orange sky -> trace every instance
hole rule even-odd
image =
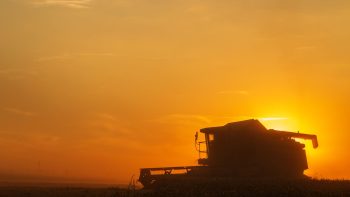
[[[320,147],[314,151],[308,142],[309,175],[321,178],[350,178],[349,127],[348,113],[350,109],[350,38],[350,2],[343,0],[324,1],[232,0],[171,0],[167,1],[121,0],[0,0],[0,179],[13,176],[52,177],[68,180],[87,180],[124,183],[142,167],[195,165],[197,157],[193,143],[195,131],[207,126],[218,126],[228,122],[250,118],[262,118],[264,126],[271,128],[318,134]]]

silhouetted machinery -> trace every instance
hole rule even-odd
[[[313,135],[267,129],[257,120],[248,120],[230,123],[223,126],[204,128],[199,131],[205,134],[205,141],[197,142],[198,133],[195,134],[196,148],[199,153],[198,166],[165,167],[163,168],[141,168],[139,180],[146,188],[151,187],[159,182],[183,179],[191,180],[207,178],[258,178],[262,177],[273,178],[302,178],[306,177],[303,173],[308,167],[305,150],[304,149],[305,145],[294,139],[302,139],[311,140],[314,148],[318,147],[317,135]],[[203,153],[207,156],[204,158],[200,158]]]

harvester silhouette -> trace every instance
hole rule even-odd
[[[205,141],[198,142],[198,131],[195,136],[196,149],[199,153],[198,166],[187,166],[154,168],[141,168],[139,180],[145,188],[150,188],[160,183],[182,180],[190,180],[210,178],[274,178],[293,179],[306,178],[304,172],[308,167],[305,150],[305,145],[295,140],[297,138],[311,140],[314,148],[318,147],[317,135],[313,135],[267,129],[257,120],[253,119],[230,123],[223,126],[204,128],[199,131],[205,135]],[[201,157],[204,153],[205,157]]]

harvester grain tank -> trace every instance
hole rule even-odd
[[[139,181],[147,188],[165,180],[167,181],[183,179],[193,180],[207,178],[259,178],[263,177],[284,178],[305,178],[304,172],[308,167],[305,150],[305,145],[294,139],[300,139],[311,140],[314,148],[318,147],[317,135],[304,134],[292,132],[267,129],[257,120],[252,119],[237,122],[229,123],[223,126],[204,128],[199,131],[204,134],[205,140],[198,142],[198,132],[195,137],[196,148],[199,153],[198,166],[186,166],[153,168],[144,168],[140,169],[140,174]],[[204,153],[205,157],[201,157]]]

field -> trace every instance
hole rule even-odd
[[[288,181],[266,180],[236,180],[226,181],[220,180],[202,181],[195,184],[191,181],[181,181],[181,182],[164,185],[157,185],[159,187],[151,190],[133,189],[124,189],[113,187],[101,188],[62,187],[19,187],[9,186],[0,188],[0,197],[85,197],[162,197],[185,197],[206,196],[210,196],[227,197],[225,196],[250,197],[265,196],[274,197],[283,196],[302,197],[309,197],[330,196],[335,197],[350,196],[350,182],[342,180],[310,180]]]

